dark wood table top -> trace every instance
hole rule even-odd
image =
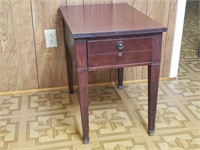
[[[134,35],[138,34],[159,33],[163,32],[167,30],[167,28],[158,23],[127,4],[121,3],[123,4],[107,4],[89,5],[67,6],[61,6],[60,9],[66,23],[71,31],[73,38],[77,39],[84,38],[102,37],[113,36]]]

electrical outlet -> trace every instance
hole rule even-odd
[[[45,34],[46,48],[50,48],[57,47],[57,41],[56,30],[55,29],[51,29],[49,30],[44,30]]]

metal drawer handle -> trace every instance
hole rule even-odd
[[[119,41],[117,44],[116,48],[119,50],[123,50],[125,47],[125,45],[123,41]]]

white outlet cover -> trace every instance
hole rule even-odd
[[[56,30],[54,29],[50,29],[48,30],[44,30],[45,36],[46,48],[51,48],[58,47],[57,40]]]

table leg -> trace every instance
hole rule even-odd
[[[160,65],[149,65],[148,68],[148,132],[151,137],[154,133],[155,129],[155,121],[156,115],[157,101],[158,91],[159,79],[159,75]]]
[[[118,68],[118,89],[122,89],[123,87],[123,75],[124,69],[122,68]]]
[[[85,144],[89,144],[89,120],[88,103],[89,103],[88,100],[88,72],[87,70],[85,71],[78,71],[78,77],[79,93],[80,106],[81,114],[82,123],[83,137],[83,143]]]
[[[198,54],[197,55],[199,59],[200,57],[200,41],[199,39],[199,43],[197,51],[199,52],[197,52]]]
[[[67,63],[67,67],[68,81],[69,91],[71,95],[74,91],[73,88],[73,62],[72,57],[69,51],[67,44],[65,43],[66,57]]]

